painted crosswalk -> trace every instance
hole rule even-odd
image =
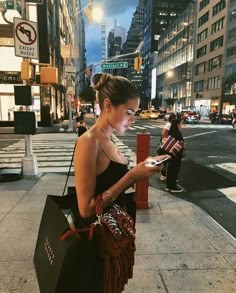
[[[40,134],[33,136],[32,143],[33,154],[37,156],[38,171],[43,174],[48,173],[58,173],[67,174],[70,164],[74,147],[77,137],[75,133],[49,133],[47,134]],[[21,164],[22,159],[25,155],[25,140],[23,139],[0,150],[0,169],[9,169],[17,172],[21,172]],[[115,136],[113,138],[119,149],[129,161],[132,168],[136,163],[136,154],[120,139]],[[207,167],[214,168],[219,168],[236,176],[236,163],[230,162],[231,163],[226,163],[211,165]],[[231,201],[236,202],[236,186],[231,188],[220,189],[220,191],[228,197]],[[73,173],[73,166],[72,171]]]
[[[183,124],[183,128],[193,128],[210,129],[232,129],[232,126],[230,125],[218,125],[206,123],[207,124]],[[159,129],[164,127],[165,123],[164,121],[164,123],[152,124],[148,124],[140,126],[141,125],[132,125],[130,128],[129,126],[129,130],[134,131],[144,130],[153,129]]]
[[[43,174],[46,173],[62,173],[64,174],[68,172],[73,152],[74,147],[77,137],[75,133],[65,133],[67,134],[59,133],[51,133],[49,134],[40,134],[33,136],[32,141],[32,146],[33,154],[37,157],[37,162],[38,172]],[[25,155],[25,140],[23,139],[18,142],[1,149],[0,152],[0,169],[5,169],[13,171],[18,173],[21,172],[22,159]],[[131,149],[116,137],[114,135],[114,139],[120,150],[129,160],[131,167],[135,162],[135,153],[133,153]],[[73,173],[73,166],[72,171]]]

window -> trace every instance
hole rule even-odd
[[[234,28],[233,28],[229,30],[228,33],[228,41],[232,40],[232,39],[236,38],[236,29]]]
[[[231,47],[227,49],[227,57],[230,57],[236,55],[236,47]]]
[[[220,81],[220,76],[216,76],[218,77],[209,78],[207,84],[207,88],[208,90],[212,90],[219,89],[220,87],[220,83],[221,79]]]
[[[209,29],[206,29],[204,30],[198,34],[197,39],[197,41],[198,43],[202,41],[207,38],[208,30]]]
[[[204,80],[199,80],[201,81],[196,81],[194,85],[194,92],[198,92],[203,91]]]
[[[205,72],[205,62],[202,63],[198,64],[197,64],[195,68],[195,75],[201,74]]]
[[[198,58],[205,55],[207,50],[207,46],[206,45],[202,47],[197,50],[196,58],[197,57]]]
[[[219,1],[213,8],[213,11],[212,15],[215,16],[217,14],[226,7],[226,1],[224,0]]]
[[[214,40],[210,43],[210,51],[213,51],[223,46],[223,36],[220,37]]]
[[[208,12],[204,14],[204,15],[199,18],[198,23],[198,27],[202,26],[202,25],[208,21],[209,17],[209,10]]]
[[[212,28],[211,33],[213,34],[220,30],[224,27],[224,21],[225,17],[224,17],[220,19],[219,20],[212,24]]]
[[[202,0],[199,5],[199,11],[200,11],[209,4],[209,0]]]
[[[236,20],[236,11],[234,8],[234,10],[230,12],[229,21],[230,22],[232,22]]]
[[[209,60],[209,71],[212,71],[216,69],[221,68],[222,55],[218,55],[220,56],[217,56]]]

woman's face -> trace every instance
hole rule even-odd
[[[109,122],[114,129],[119,133],[121,134],[123,133],[130,127],[131,123],[135,122],[135,113],[139,108],[139,104],[140,102],[139,98],[132,98],[134,99],[129,99],[126,104],[122,104],[118,106],[115,106],[111,105],[109,116]]]

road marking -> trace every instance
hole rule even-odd
[[[236,203],[236,187],[229,187],[227,188],[217,189],[226,196],[232,201]]]
[[[213,131],[211,131],[197,134],[185,137],[183,138],[186,139],[199,136],[206,135],[208,134],[217,132],[217,130]]]
[[[223,163],[221,164],[216,164],[214,165],[225,170],[236,175],[236,163]]]

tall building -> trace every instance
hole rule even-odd
[[[194,106],[204,115],[210,111],[220,111],[221,98],[222,92],[222,84],[224,72],[224,59],[227,31],[227,6],[230,1],[222,0],[218,1],[198,0],[197,5],[196,34],[196,45],[194,57],[195,57],[194,67],[193,86],[192,96],[194,101]],[[230,36],[230,31],[228,31],[228,43]],[[235,27],[232,31],[235,36]],[[228,58],[227,65],[230,62]]]
[[[165,31],[170,24],[183,12],[191,0],[180,0],[176,1],[170,0],[145,0],[144,3],[144,52],[143,50],[144,58],[144,67],[145,65],[144,74],[144,79],[147,99],[151,99],[151,91],[152,69],[153,60],[155,52],[158,51],[158,40],[160,37],[161,33]]]
[[[223,87],[222,92],[221,107],[220,105],[221,112],[227,114],[230,112],[236,112],[236,32],[235,28],[236,24],[236,0],[232,0],[228,2],[227,19],[227,32],[225,36],[226,37],[225,48],[225,55],[224,66],[225,64],[224,73],[224,78],[222,84]]]
[[[162,32],[158,41],[157,66],[156,64],[157,72],[156,92],[152,87],[152,92],[157,93],[157,105],[166,108],[171,108],[172,111],[180,111],[184,108],[192,106],[191,87],[192,89],[192,73],[193,63],[194,45],[196,10],[196,4],[194,0],[186,9],[185,11],[180,14],[178,18],[174,20],[164,32]]]
[[[126,41],[123,46],[123,54],[132,54],[124,59],[128,62],[128,68],[120,71],[122,75],[126,76],[129,79],[134,83],[136,84],[136,86],[139,90],[140,95],[141,99],[141,107],[145,109],[145,99],[143,83],[143,68],[140,72],[136,72],[134,69],[134,58],[138,55],[133,54],[137,49],[143,39],[144,19],[144,0],[139,0],[139,2],[133,15],[130,27],[127,34],[127,38]]]
[[[109,33],[113,28],[113,19],[111,18],[105,18],[101,24],[100,28],[101,30],[101,51],[101,60],[106,60],[108,56],[107,48],[108,48],[107,42]]]

